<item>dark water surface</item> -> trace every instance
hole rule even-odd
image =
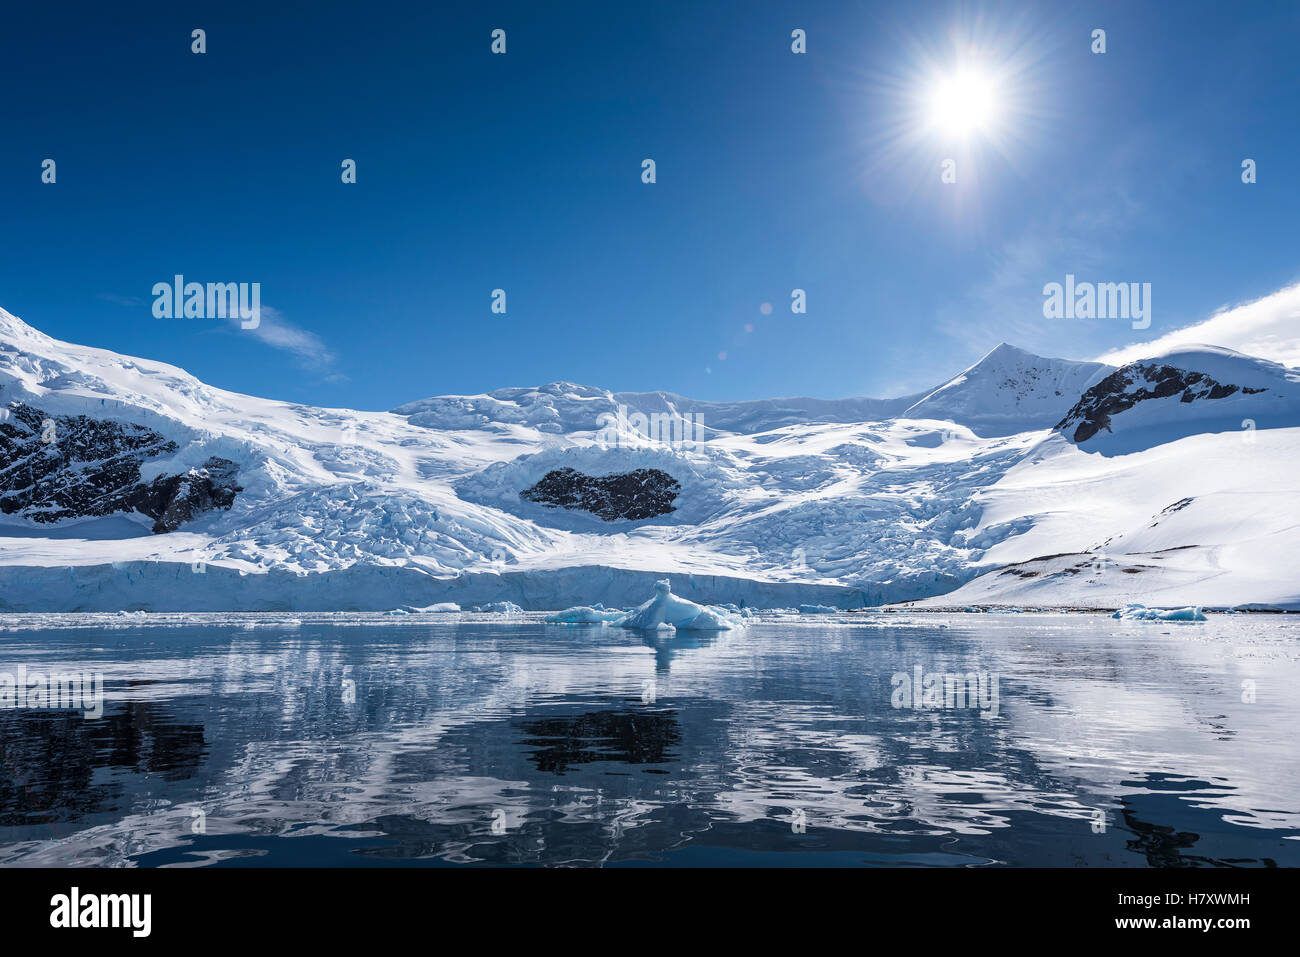
[[[529,865],[1296,866],[1300,861],[1300,623],[1277,616],[1224,616],[1203,624],[1129,623],[1082,615],[887,616],[770,621],[719,636],[646,635],[610,628],[545,626],[534,618],[427,616],[417,621],[353,615],[0,617],[0,673],[85,671],[104,675],[104,716],[44,708],[0,708],[0,865]],[[894,674],[913,676],[972,673],[985,696],[951,708],[894,707]]]

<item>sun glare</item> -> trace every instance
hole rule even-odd
[[[963,69],[939,78],[934,82],[929,98],[930,122],[933,128],[945,134],[958,137],[966,137],[989,129],[995,124],[998,114],[998,93],[996,84],[990,75],[973,69]]]

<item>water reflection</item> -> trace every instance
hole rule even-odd
[[[1289,692],[1299,678],[1294,624],[1273,616],[1240,616],[1182,628],[1080,616],[881,617],[846,623],[770,623],[719,636],[643,636],[605,628],[548,628],[533,620],[397,624],[355,616],[266,617],[110,627],[99,619],[14,620],[0,638],[0,668],[73,668],[104,673],[107,709],[98,722],[74,712],[0,710],[0,864],[218,865],[223,864],[808,864],[1206,866],[1300,864],[1300,772],[1288,734],[1300,711]],[[894,708],[891,675],[933,673],[997,675],[1001,700],[995,718],[977,710]]]
[[[522,744],[531,750],[530,759],[539,771],[561,775],[573,765],[607,761],[633,765],[666,763],[675,759],[674,746],[680,743],[682,736],[675,713],[670,711],[603,710],[562,717],[558,716],[520,722],[518,726],[523,733]]]
[[[205,746],[203,725],[178,722],[165,708],[146,702],[130,702],[97,720],[86,720],[79,711],[0,710],[0,750],[4,771],[0,773],[0,828],[70,821],[120,808],[124,790],[112,775],[123,770],[156,777],[165,782],[180,781],[197,771]]]

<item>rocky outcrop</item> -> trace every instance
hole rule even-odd
[[[1155,363],[1132,363],[1117,370],[1086,391],[1054,429],[1068,434],[1075,444],[1083,443],[1103,430],[1109,431],[1112,417],[1145,401],[1178,395],[1183,403],[1224,398],[1237,393],[1256,394],[1267,390],[1221,383],[1206,374]]]
[[[236,479],[238,468],[234,462],[213,456],[202,468],[175,475],[161,475],[148,482],[141,480],[141,465],[150,459],[176,453],[177,445],[159,433],[135,424],[77,416],[51,416],[26,403],[15,402],[0,411],[0,511],[43,523],[54,523],[66,519],[136,511],[154,519],[154,533],[168,533],[203,512],[216,508],[229,508],[240,489]]]
[[[520,494],[524,499],[550,507],[587,511],[607,521],[622,519],[637,520],[660,516],[674,511],[673,503],[681,489],[680,483],[669,474],[659,469],[639,469],[626,473],[597,477],[590,476],[571,468],[550,471],[537,483]]]
[[[215,509],[229,509],[241,488],[236,481],[238,467],[233,461],[211,456],[200,469],[192,469],[184,475],[160,476],[147,486],[138,486],[127,500],[138,511],[156,520],[152,530],[157,534],[174,531],[201,513]]]

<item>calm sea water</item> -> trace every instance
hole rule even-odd
[[[463,620],[253,615],[132,619],[85,616],[0,618],[0,672],[99,673],[104,679],[104,715],[32,707],[0,709],[0,864],[171,866],[595,865],[1300,866],[1300,623],[1276,616],[1229,616],[1201,624],[1121,623],[1095,615],[908,616],[767,622],[719,636],[646,636],[611,628],[545,626],[532,617],[464,616]],[[917,672],[975,677],[967,707],[920,707],[900,678]]]

